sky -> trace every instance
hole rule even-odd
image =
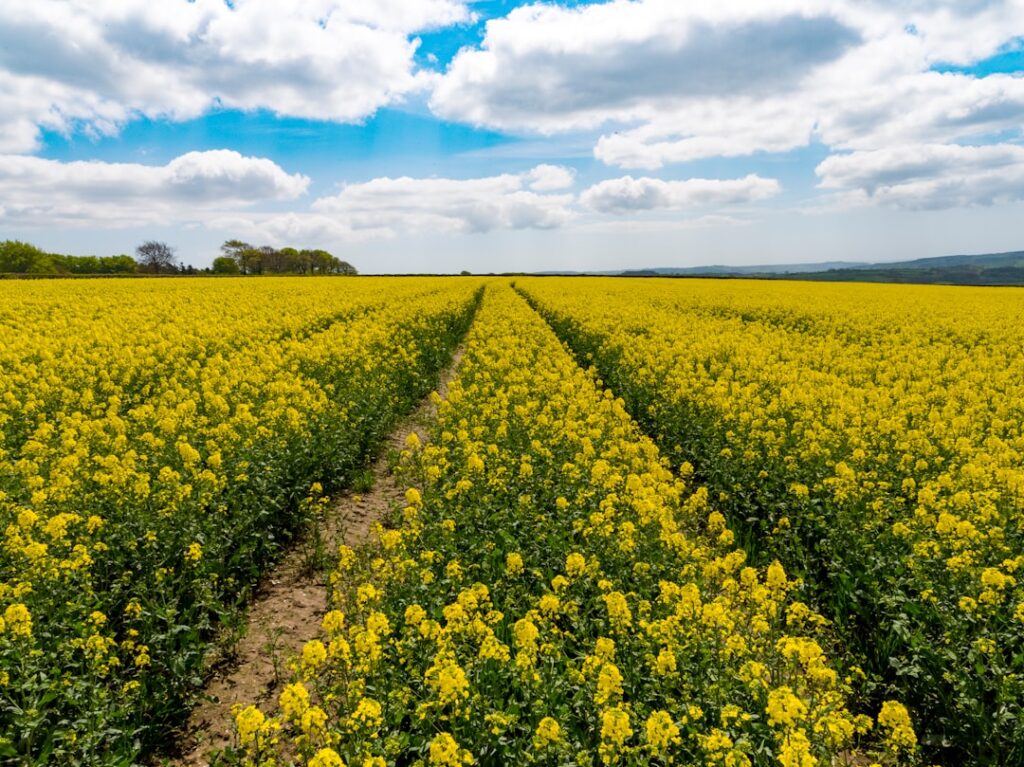
[[[489,0],[0,0],[0,239],[23,239],[51,251],[78,254],[131,253],[143,239],[165,240],[185,263],[207,267],[227,238],[273,246],[325,248],[367,273],[587,270],[835,261],[879,261],[1024,249],[1024,0],[618,0],[539,3]]]

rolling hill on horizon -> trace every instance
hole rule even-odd
[[[872,262],[832,261],[802,264],[781,264],[737,266],[715,265],[688,267],[661,267],[632,270],[592,272],[546,272],[541,274],[568,274],[643,277],[744,277],[770,279],[783,279],[790,278],[804,280],[952,284],[975,285],[1024,285],[1024,250],[997,253],[932,257],[893,262]]]

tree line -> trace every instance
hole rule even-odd
[[[134,255],[90,256],[74,256],[47,252],[29,243],[15,240],[0,241],[0,274],[33,275],[97,275],[142,274],[171,275],[226,274],[249,275],[272,274],[319,274],[354,275],[358,273],[355,267],[324,250],[300,250],[289,247],[278,249],[268,246],[255,246],[236,240],[228,240],[221,248],[222,255],[215,258],[211,267],[202,269],[180,263],[173,247],[159,241],[147,241],[136,247]]]
[[[31,244],[15,240],[0,241],[0,273],[49,275],[58,274],[126,274],[136,272],[138,265],[134,258],[128,255],[100,256],[71,256],[46,252]]]
[[[221,247],[222,255],[214,259],[212,268],[215,273],[240,274],[244,275],[259,274],[329,274],[354,275],[358,272],[351,264],[336,257],[323,249],[297,249],[290,247],[278,249],[268,246],[255,246],[239,240],[228,240]]]

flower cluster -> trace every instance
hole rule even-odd
[[[269,278],[257,281],[139,280],[11,282],[0,297],[0,712],[0,759],[29,764],[135,764],[137,752],[163,740],[187,706],[217,624],[244,603],[247,591],[300,521],[299,501],[317,481],[328,490],[349,480],[393,423],[429,390],[471,317],[479,284],[431,279],[338,281]],[[242,730],[250,744],[269,743],[270,731],[249,711]]]
[[[468,336],[458,376],[441,402],[427,443],[414,442],[403,452],[400,470],[412,485],[403,504],[362,551],[342,550],[326,625],[328,658],[315,677],[294,681],[327,716],[310,727],[293,713],[294,689],[279,701],[280,747],[268,754],[247,749],[239,727],[238,751],[249,763],[272,764],[292,757],[311,765],[322,748],[330,748],[347,764],[382,763],[458,767],[471,764],[630,765],[666,764],[753,765],[862,763],[861,742],[875,723],[847,708],[848,685],[825,654],[824,621],[798,599],[799,585],[780,564],[752,568],[725,528],[706,490],[673,474],[653,443],[642,435],[620,401],[596,386],[538,315],[508,288],[491,287]],[[891,704],[884,725],[889,737],[907,742],[914,731]],[[913,754],[913,749],[890,749],[878,738],[877,757],[890,766]],[[367,695],[375,700],[373,728],[352,727]]]
[[[864,667],[875,704],[887,686],[912,709],[926,753],[945,763],[1024,763],[1024,348],[1021,343],[1024,300],[1019,293],[967,288],[728,281],[591,281],[568,288],[562,283],[527,279],[520,287],[578,356],[589,361],[676,465],[692,466],[756,562],[778,561],[803,578],[815,608],[836,622],[843,662]]]

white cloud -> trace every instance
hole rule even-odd
[[[469,234],[508,230],[544,230],[564,227],[578,220],[580,205],[596,213],[616,216],[606,221],[591,215],[571,228],[575,232],[669,231],[749,223],[735,217],[713,214],[667,220],[636,220],[625,214],[726,206],[766,199],[779,191],[778,181],[752,175],[739,179],[693,179],[678,181],[628,177],[608,180],[594,185],[577,198],[569,193],[546,193],[572,186],[575,179],[571,169],[541,164],[526,172],[468,179],[430,178],[379,178],[363,183],[346,185],[338,194],[314,200],[310,212],[274,213],[249,213],[220,217],[208,223],[212,227],[277,244],[326,242],[345,243],[412,235]]]
[[[377,239],[389,239],[395,236],[395,231],[384,228],[368,228],[354,229],[346,222],[337,216],[299,211],[283,213],[248,212],[214,216],[205,222],[205,229],[223,232],[225,236],[279,246],[308,247],[321,247],[364,242]]]
[[[541,164],[532,169],[526,176],[530,189],[537,191],[547,191],[565,189],[571,187],[575,181],[575,172],[570,168],[546,164]]]
[[[574,227],[575,232],[591,234],[630,234],[645,235],[655,233],[671,233],[697,229],[742,227],[750,225],[753,221],[736,217],[716,214],[710,214],[691,218],[680,218],[649,220],[640,220],[625,218],[603,220],[584,224]]]
[[[649,169],[710,157],[738,157],[760,152],[785,152],[817,142],[838,150],[875,150],[896,144],[965,143],[1003,132],[1019,134],[1024,123],[1024,77],[1009,75],[976,76],[931,70],[937,64],[967,65],[997,52],[1008,41],[1024,35],[1023,0],[777,0],[686,3],[675,0],[613,0],[571,8],[538,4],[517,9],[505,18],[490,22],[481,47],[460,53],[434,90],[431,103],[437,115],[491,127],[541,135],[595,129],[606,131],[593,148],[596,158],[616,167]]]
[[[312,207],[316,213],[332,215],[352,229],[393,230],[434,233],[453,232],[486,232],[498,229],[550,229],[560,227],[571,218],[572,194],[543,194],[533,190],[559,188],[571,182],[571,177],[552,166],[540,166],[529,172],[471,179],[425,178],[379,178],[363,183],[346,185],[337,195],[316,199]]]
[[[637,128],[602,136],[594,147],[594,155],[606,164],[624,168],[658,169],[664,165],[712,157],[735,157],[748,155],[757,151],[784,152],[806,145],[811,139],[815,126],[813,112],[782,100],[719,98],[704,100],[687,108],[664,114]],[[680,134],[679,125],[699,127],[698,133]]]
[[[546,132],[598,127],[610,121],[650,120],[667,107],[687,100],[711,98],[726,91],[744,97],[768,94],[798,85],[814,67],[834,60],[858,41],[858,32],[836,16],[800,0],[766,0],[756,3],[727,0],[715,3],[683,3],[676,0],[617,0],[570,9],[546,4],[516,8],[506,18],[489,21],[482,49],[465,50],[456,57],[432,95],[432,106],[442,117],[502,128]]]
[[[0,222],[19,226],[66,226],[119,227],[150,223],[168,223],[199,220],[209,211],[243,208],[259,202],[296,199],[306,191],[310,179],[298,174],[290,175],[269,159],[246,157],[228,150],[187,153],[162,166],[129,163],[63,162],[27,156],[0,155]]]
[[[216,106],[244,109],[266,109],[282,115],[353,122],[429,83],[430,77],[415,71],[413,59],[417,43],[410,34],[470,19],[464,0],[297,0],[287,3],[265,0],[210,0],[151,2],[147,0],[5,0],[0,22],[0,151],[29,151],[37,147],[37,126],[66,131],[79,128],[108,134],[136,115],[186,120]]]
[[[949,142],[1020,128],[1024,121],[1024,77],[1001,74],[980,78],[954,73],[927,72],[893,79],[886,83],[866,86],[854,92],[840,90],[833,94],[831,108],[822,110],[818,129],[822,140],[831,146],[846,149],[876,149],[903,143]]]
[[[1005,144],[984,146],[932,145],[902,146],[830,156],[818,165],[816,172],[821,179],[820,186],[839,195],[842,203],[849,205],[877,204],[909,209],[939,209],[1024,200],[1024,146]]]
[[[598,212],[617,215],[656,210],[680,210],[698,207],[732,205],[764,200],[778,194],[780,187],[778,181],[751,174],[741,179],[706,179],[696,178],[677,181],[669,181],[653,178],[635,178],[628,176],[599,182],[582,193],[580,200],[582,204]]]

